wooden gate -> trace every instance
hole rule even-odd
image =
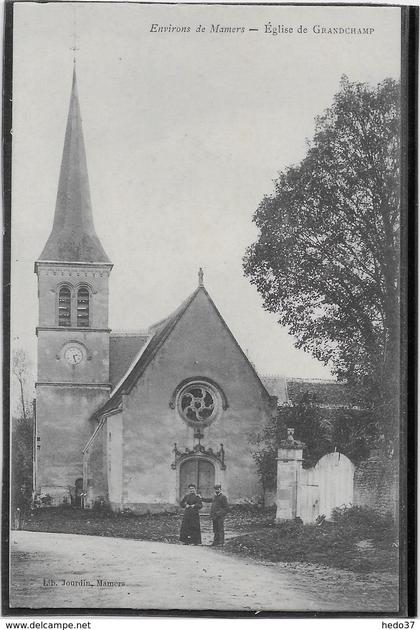
[[[306,523],[314,522],[319,515],[325,515],[326,519],[331,518],[333,508],[353,504],[353,483],[355,466],[346,456],[338,452],[334,452],[326,455],[319,460],[315,467],[307,470],[301,469],[297,486],[297,515]]]
[[[297,515],[306,523],[314,522],[320,513],[319,508],[319,501],[320,495],[317,470],[314,468],[309,469],[301,469],[300,474],[300,483],[298,483]]]

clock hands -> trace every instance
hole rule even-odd
[[[81,350],[80,350],[76,347],[68,347],[65,353],[65,358],[70,364],[74,366],[78,365],[82,361],[83,357],[83,354]]]

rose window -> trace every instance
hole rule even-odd
[[[188,384],[179,394],[177,404],[178,410],[181,416],[186,422],[192,426],[207,426],[216,419],[221,409],[220,393],[214,387],[207,383],[196,382]]]

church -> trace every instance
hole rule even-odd
[[[35,265],[39,295],[38,350],[38,372],[36,386],[36,420],[35,491],[57,505],[64,503],[93,507],[96,502],[106,502],[115,511],[130,510],[137,513],[155,512],[174,508],[186,491],[188,484],[194,483],[205,500],[211,497],[215,483],[221,484],[231,503],[260,500],[262,492],[252,454],[251,438],[275,415],[277,403],[287,401],[287,390],[277,385],[276,396],[264,383],[236,341],[205,287],[203,272],[199,269],[197,285],[176,310],[163,320],[140,332],[113,332],[108,326],[109,278],[113,266],[95,233],[76,77],[74,70],[53,227],[45,246]]]

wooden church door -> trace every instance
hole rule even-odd
[[[213,464],[209,460],[198,459],[191,459],[181,464],[180,473],[180,499],[188,493],[188,485],[192,483],[197,487],[197,491],[203,499],[211,499],[214,491],[215,477],[215,469]]]
[[[215,475],[215,470],[214,466],[210,461],[204,460],[198,460],[198,492],[202,498],[207,499],[211,499],[214,493]]]

